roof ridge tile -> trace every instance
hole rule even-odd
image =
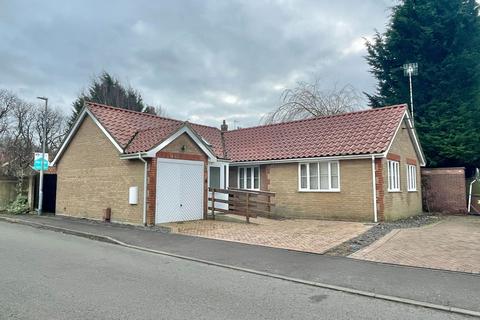
[[[233,132],[237,131],[253,129],[273,126],[289,124],[293,123],[304,122],[335,117],[345,116],[353,114],[365,113],[370,112],[379,111],[387,109],[395,109],[406,108],[408,104],[397,104],[395,105],[385,106],[383,107],[366,109],[355,111],[335,114],[329,115],[319,116],[315,116],[305,119],[301,119],[282,122],[255,126],[236,129],[233,129],[225,132]]]

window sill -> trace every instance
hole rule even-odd
[[[416,193],[419,191],[417,190],[408,190],[409,193]]]
[[[402,191],[400,190],[388,190],[389,193],[402,193]]]
[[[298,190],[298,192],[303,193],[338,193],[340,192],[339,188],[338,190]]]

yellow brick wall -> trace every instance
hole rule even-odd
[[[400,156],[400,178],[401,192],[388,192],[388,176],[387,159],[383,159],[384,189],[385,220],[395,220],[417,214],[422,213],[422,202],[421,187],[420,166],[419,168],[420,161],[417,155],[412,142],[410,138],[406,124],[403,122],[401,128],[399,129],[389,152]],[[417,192],[407,192],[407,158],[416,159],[417,163]]]
[[[167,152],[172,152],[186,154],[199,155],[203,157],[205,156],[204,152],[198,146],[186,133],[183,133],[173,141],[160,151]],[[183,149],[182,151],[182,147],[184,147]]]
[[[275,201],[276,205],[274,214],[287,217],[318,219],[332,219],[366,221],[373,221],[373,213],[372,184],[371,159],[361,159],[357,160],[344,160],[339,162],[340,166],[340,192],[298,192],[298,163],[278,164],[274,164],[270,165],[269,176],[269,191],[276,193]]]
[[[141,224],[143,220],[142,212],[143,208],[143,186],[144,164],[138,160],[120,160],[118,152],[114,146],[95,124],[90,117],[86,117],[57,165],[57,188],[56,209],[58,214],[94,219],[102,219],[103,209],[110,207],[112,211],[112,221],[126,223]],[[128,204],[128,193],[131,186],[138,186],[138,205],[132,205]]]

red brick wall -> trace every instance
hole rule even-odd
[[[156,194],[156,184],[157,162],[157,158],[152,158],[148,160],[147,194],[147,225],[155,225],[155,216]]]
[[[421,172],[423,195],[423,203],[425,211],[445,213],[467,213],[466,202],[466,196],[465,175],[464,168],[422,168]]]
[[[379,221],[383,221],[385,220],[384,213],[384,183],[385,181],[383,173],[383,168],[382,159],[375,159],[375,172],[376,182],[377,204],[377,217]]]

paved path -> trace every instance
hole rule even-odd
[[[71,319],[304,319],[468,319],[462,316],[429,309],[353,295],[289,282],[159,255],[152,254],[63,234],[12,224],[0,223],[0,319]]]
[[[351,255],[352,258],[407,265],[476,273],[480,273],[480,217],[470,216],[450,216],[435,224],[417,228],[395,230],[371,245]]]
[[[285,250],[188,236],[183,235],[141,230],[133,228],[78,221],[70,219],[25,216],[20,219],[86,232],[110,236],[126,243],[172,253],[255,270],[269,272],[295,278],[311,281],[316,281],[361,290],[444,305],[480,311],[480,276],[471,274],[400,266],[370,262],[341,257],[336,257]]]
[[[322,253],[344,242],[361,234],[371,228],[372,224],[368,224],[357,222],[333,221],[298,219],[276,220],[259,217],[250,219],[251,223],[245,223],[245,218],[229,215],[225,216],[219,215],[217,220],[202,220],[165,224],[169,227],[176,233],[237,242],[317,253]]]

